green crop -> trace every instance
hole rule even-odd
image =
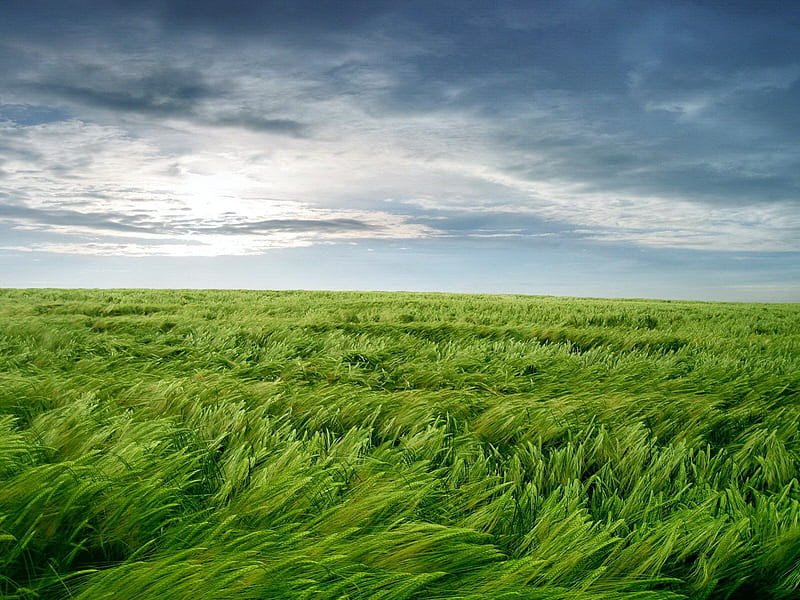
[[[400,293],[0,290],[0,597],[7,599],[466,599],[544,599],[798,598],[800,586],[800,306]]]

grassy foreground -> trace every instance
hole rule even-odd
[[[800,589],[800,306],[379,293],[0,290],[0,597],[63,599],[454,599],[553,599],[798,598]]]

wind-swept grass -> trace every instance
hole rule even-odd
[[[800,310],[795,306],[388,293],[2,290],[0,294],[0,593],[3,598],[84,599],[232,598],[539,599],[797,598],[800,594]]]

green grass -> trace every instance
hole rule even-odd
[[[298,292],[0,290],[0,596],[7,599],[455,599],[541,599],[800,598],[800,305],[729,304],[430,294]]]

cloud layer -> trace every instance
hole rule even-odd
[[[68,1],[2,4],[0,11],[0,227],[7,232],[4,249],[104,255],[240,255],[314,244],[414,239],[557,238],[576,243],[719,251],[800,252],[800,10],[782,2],[383,2],[238,2],[235,7],[214,1]]]

